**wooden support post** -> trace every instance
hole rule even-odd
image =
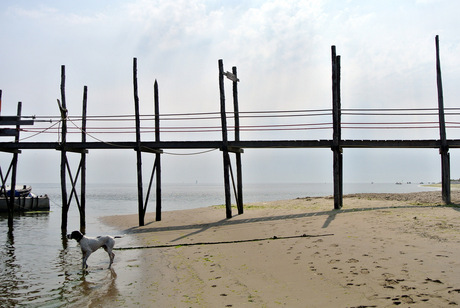
[[[441,69],[439,47],[439,37],[437,34],[435,38],[436,52],[436,64],[437,80],[438,102],[439,126],[440,132],[440,136],[441,146],[440,146],[442,182],[442,198],[445,204],[451,204],[450,174],[450,159],[449,148],[447,143],[446,134],[445,119],[444,110],[443,93],[442,82]]]
[[[86,232],[86,151],[82,151],[80,164],[81,170],[81,201],[79,209],[80,215],[80,230],[84,235]],[[86,144],[86,130],[87,108],[87,86],[84,86],[83,96],[82,111],[82,127],[81,142]]]
[[[156,221],[161,221],[161,213],[162,209],[161,200],[161,153],[157,152],[155,160],[156,176]],[[154,90],[155,112],[155,138],[156,142],[160,142],[160,130],[159,107],[159,101],[158,84],[155,79]]]
[[[136,136],[136,149],[135,149],[137,157],[137,169],[138,203],[138,210],[139,226],[144,226],[144,218],[145,216],[143,198],[143,191],[142,168],[142,160],[141,143],[140,124],[139,101],[138,93],[137,72],[137,58],[133,58],[133,80],[134,94],[135,114]]]
[[[236,203],[237,201],[238,214],[242,215],[244,211],[243,202],[243,194],[242,175],[242,171],[241,152],[235,152],[236,158],[237,176]],[[238,83],[237,72],[237,68],[232,66],[232,72],[234,76],[233,83],[233,96],[234,110],[235,132],[235,141],[240,141],[240,131],[239,114],[238,93],[238,89],[237,87]]]
[[[67,220],[69,205],[67,201],[66,178],[66,167],[67,163],[66,150],[67,119],[66,99],[65,94],[65,67],[63,64],[61,67],[61,82],[60,86],[61,96],[61,100],[59,105],[61,117],[61,163],[60,167],[61,189],[62,210],[61,221],[61,232],[63,237],[65,237],[67,230]]]
[[[222,132],[222,149],[223,155],[224,177],[225,200],[226,210],[226,218],[232,218],[231,204],[230,181],[230,159],[228,151],[228,143],[226,115],[225,100],[224,81],[223,60],[221,59],[218,61],[219,75],[220,105],[221,114]]]
[[[161,153],[159,152],[155,154],[156,156],[155,160],[156,178],[156,221],[161,221],[162,206],[161,201]],[[154,88],[154,101],[155,107],[154,105],[155,115],[155,141],[158,142],[160,141],[160,127],[159,104],[159,96],[158,83],[155,79]]]
[[[8,203],[7,201],[8,211],[8,224],[9,232],[12,233],[13,229],[13,223],[15,192],[16,181],[17,171],[18,153],[16,151],[13,155],[12,164],[12,169],[10,195],[10,199]],[[18,143],[19,141],[20,124],[17,124],[16,127],[15,143]],[[18,102],[17,111],[17,115],[19,119],[20,119],[22,111],[22,102]]]
[[[332,46],[332,90],[333,112],[333,167],[334,193],[334,209],[341,209],[343,205],[343,157],[341,143],[341,110],[340,87],[340,56],[336,56],[336,50],[335,46]]]

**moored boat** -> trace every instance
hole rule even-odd
[[[49,211],[50,207],[49,198],[46,194],[38,196],[32,193],[32,187],[28,185],[16,185],[14,191],[14,211]],[[8,212],[8,207],[7,199],[11,198],[12,191],[10,186],[6,186],[4,190],[0,192],[0,212]]]

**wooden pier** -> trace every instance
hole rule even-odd
[[[340,74],[341,68],[339,56],[334,45],[331,49],[332,65],[332,109],[321,110],[332,117],[332,139],[310,140],[240,140],[240,114],[238,103],[238,83],[237,68],[233,67],[231,71],[225,71],[223,61],[218,60],[218,81],[220,93],[220,129],[222,135],[220,140],[196,141],[165,141],[161,139],[159,88],[156,80],[154,86],[154,131],[155,137],[154,141],[141,141],[142,117],[139,112],[139,103],[137,79],[137,58],[133,62],[133,72],[135,141],[87,141],[87,86],[84,87],[81,123],[81,141],[67,141],[68,128],[67,123],[69,119],[65,94],[65,67],[61,66],[61,97],[58,101],[60,116],[60,142],[44,142],[18,141],[22,125],[34,125],[34,120],[25,120],[21,115],[21,103],[18,104],[18,114],[14,117],[0,117],[0,125],[7,126],[12,124],[15,128],[1,128],[0,136],[14,136],[15,142],[0,142],[0,151],[13,153],[13,158],[6,175],[0,170],[2,184],[1,188],[4,192],[11,169],[11,184],[13,188],[16,180],[17,156],[23,150],[57,150],[61,152],[62,234],[66,234],[67,224],[67,213],[72,200],[75,199],[80,213],[80,230],[85,231],[86,156],[89,150],[98,149],[110,150],[125,149],[135,150],[137,163],[138,213],[140,226],[144,225],[144,219],[153,184],[155,181],[156,213],[156,221],[161,220],[161,157],[165,150],[178,149],[220,149],[223,156],[224,185],[226,217],[231,219],[231,194],[233,189],[239,215],[243,213],[242,155],[245,149],[278,148],[330,148],[333,152],[334,209],[342,209],[343,191],[343,148],[430,148],[439,149],[441,157],[442,193],[444,203],[450,203],[450,165],[449,148],[460,148],[460,139],[447,139],[439,51],[439,39],[436,35],[436,61],[438,100],[437,108],[430,109],[430,112],[436,112],[438,116],[439,139],[411,140],[344,140],[341,133],[343,126],[341,119],[343,113],[355,111],[341,108]],[[144,199],[142,165],[143,154],[154,155],[155,159],[149,181],[148,190]],[[232,81],[233,113],[226,112],[225,79]],[[80,162],[75,174],[72,173],[67,156],[70,152],[80,155]],[[234,141],[229,139],[227,120],[230,116],[233,120]],[[405,109],[381,109],[387,112],[409,112],[417,110]],[[236,163],[236,176],[232,169],[230,156],[234,154]],[[67,190],[67,180],[70,180],[71,188],[69,196]],[[10,199],[11,210],[14,205],[14,196]],[[78,181],[81,188],[79,193],[76,188]],[[374,111],[363,109],[364,113]]]

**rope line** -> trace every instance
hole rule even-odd
[[[341,123],[341,130],[382,130],[386,129],[397,130],[424,129],[439,129],[439,122],[433,120],[433,116],[439,116],[437,108],[345,108],[341,110],[341,114],[346,120]],[[325,116],[332,117],[332,109],[301,109],[293,110],[239,111],[238,116],[242,121],[254,119],[256,123],[243,123],[238,128],[240,132],[256,132],[326,130],[332,130],[333,123],[329,120],[324,120]],[[87,116],[85,120],[94,122],[115,123],[102,126],[90,126],[83,131],[76,122],[83,121],[82,116],[65,117],[73,125],[68,128],[68,134],[84,133],[94,140],[116,147],[125,148],[124,146],[105,141],[99,136],[111,134],[136,134],[136,128],[132,125],[120,125],[124,122],[134,122],[135,115],[129,114],[121,114],[117,115],[103,115]],[[23,118],[32,118],[38,125],[30,128],[21,128],[22,132],[31,134],[20,139],[20,141],[30,139],[42,134],[57,134],[58,142],[60,142],[62,119],[58,116],[23,116]],[[173,125],[160,127],[160,132],[169,134],[178,133],[216,133],[222,131],[222,127],[218,125],[204,125],[201,121],[199,125]],[[194,112],[192,113],[167,113],[158,115],[162,121],[216,120],[221,119],[220,112]],[[383,121],[379,122],[365,121],[351,121],[352,117],[361,117],[363,116],[379,116],[384,117],[395,116],[418,117],[413,121]],[[298,117],[322,117],[323,120],[304,123],[289,123],[288,119],[300,118]],[[460,107],[445,107],[445,117],[460,115]],[[450,118],[451,121],[446,121],[446,128],[453,129],[460,129],[460,122]],[[155,132],[155,126],[145,124],[141,129],[141,134],[149,134]],[[147,124],[155,119],[155,115],[148,114],[139,116]],[[231,122],[236,112],[226,112],[226,116]],[[258,120],[267,119],[272,118],[271,123],[258,123]],[[236,126],[228,125],[228,132],[236,131]],[[47,127],[40,127],[38,123],[54,123]],[[419,117],[425,117],[426,121],[420,121]],[[177,153],[170,153],[174,155],[188,155]]]
[[[57,122],[50,126],[30,136],[24,137],[25,138],[20,138],[19,141],[21,141],[29,139],[41,134],[44,133],[60,123],[60,121]],[[21,131],[27,131],[22,129],[21,129]]]
[[[76,125],[72,120],[68,119],[69,121],[83,133],[94,139],[103,143],[117,147],[124,148],[129,148],[131,147],[118,145],[108,142],[107,142],[93,136],[77,126]],[[206,153],[214,151],[218,149],[219,148],[216,148],[212,149],[198,152],[190,153],[177,153],[167,152],[163,152],[164,154],[173,155],[197,155]],[[144,147],[146,149],[153,150],[155,150],[148,147]]]
[[[241,240],[227,241],[206,242],[190,243],[175,244],[153,245],[145,246],[123,247],[116,247],[112,250],[124,250],[147,249],[154,249],[162,248],[181,247],[196,246],[205,245],[211,245],[228,244],[245,243],[262,241],[271,240],[277,240],[299,238],[313,238],[318,237],[331,236],[335,234],[325,234],[313,235],[301,234],[303,235],[287,236],[275,236],[267,238],[261,238]]]
[[[98,138],[97,138],[85,131],[81,128],[76,125],[70,118],[67,118],[69,122],[70,122],[83,133],[92,138],[96,140],[105,144],[110,145],[115,147],[124,148],[131,148],[127,146],[123,146],[119,145],[104,141]]]
[[[203,154],[217,150],[219,149],[217,148],[213,148],[215,149],[206,150],[198,152],[190,153],[179,153],[167,152],[163,152],[164,154],[173,155],[183,156],[194,155],[198,155]]]

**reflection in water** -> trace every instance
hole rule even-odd
[[[49,232],[53,229],[59,230],[59,226],[51,229],[49,225],[50,221],[48,214],[28,214],[14,216],[14,232],[8,232],[7,218],[0,215],[0,307],[12,307],[16,305],[58,307],[65,305],[78,306],[81,301],[86,307],[89,293],[96,294],[93,301],[100,303],[107,297],[117,296],[118,292],[116,284],[117,275],[114,270],[108,270],[104,267],[93,266],[87,274],[83,274],[81,270],[81,252],[78,246],[67,247],[67,243],[61,238],[60,232]],[[100,260],[105,262],[106,258],[102,255]],[[93,261],[99,260],[96,253]]]
[[[116,284],[117,275],[114,269],[97,269],[85,274],[81,270],[77,265],[66,265],[72,267],[72,271],[64,271],[62,275],[63,279],[61,284],[57,289],[51,290],[55,295],[54,303],[78,306],[85,306],[89,307],[96,306],[101,306],[108,299],[115,298],[119,293]],[[50,298],[48,304],[52,302]]]
[[[107,265],[107,254],[103,251],[92,255],[89,271],[84,277],[81,270],[81,249],[73,242],[61,237],[61,208],[54,200],[61,200],[61,189],[60,184],[33,184],[37,190],[47,193],[51,201],[51,212],[21,214],[15,213],[13,225],[15,229],[8,236],[8,218],[0,214],[0,307],[8,306],[45,307],[58,307],[101,306],[99,305],[88,305],[88,301],[99,302],[104,305],[108,302],[116,303],[119,307],[119,301],[124,301],[124,287],[132,281],[126,282],[126,276],[120,274],[117,282],[117,275],[115,271],[106,269]],[[96,236],[100,234],[116,234],[120,231],[101,224],[97,217],[115,214],[129,214],[136,213],[136,186],[122,185],[123,186],[105,185],[95,185],[88,189],[87,220],[87,230],[90,236]],[[79,214],[78,209],[74,204],[69,209],[68,224],[68,230],[79,229]],[[120,270],[126,273],[126,267]],[[128,236],[124,239],[129,242]],[[132,255],[133,260],[138,259]]]
[[[45,273],[50,270],[49,266],[40,267],[40,258],[49,254],[46,252],[47,244],[40,245],[40,238],[44,234],[39,232],[48,221],[48,214],[40,214],[17,214],[13,220],[14,229],[9,229],[7,217],[0,215],[0,238],[5,235],[4,244],[0,249],[0,302],[13,305],[33,302],[40,299],[43,295],[41,292],[45,284],[42,279],[50,278],[42,275],[45,268]]]
[[[96,275],[100,277],[93,277],[96,279],[92,279],[87,275],[82,275],[81,282],[79,286],[84,301],[92,300],[92,302],[86,304],[90,306],[94,306],[98,307],[105,303],[107,305],[107,299],[112,299],[116,297],[119,293],[116,284],[116,280],[117,276],[115,271],[112,267],[112,269],[106,269],[102,271],[102,275]],[[103,274],[105,271],[105,275]]]
[[[83,274],[81,270],[81,251],[79,246],[68,242],[66,238],[61,236],[59,211],[49,213],[15,214],[14,221],[14,229],[9,232],[7,217],[0,215],[0,307],[13,307],[19,305],[30,307],[37,307],[88,306],[88,298],[95,303],[102,304],[104,300],[110,299],[114,300],[119,293],[116,282],[117,275],[115,270],[107,270],[107,260],[105,252],[92,254],[91,265],[87,274]]]
[[[14,246],[14,237],[12,230],[11,228],[7,235],[6,243],[3,248],[0,252],[0,264],[1,268],[0,289],[0,302],[7,304],[9,306],[13,306],[16,304],[16,300],[7,295],[11,291],[15,292],[18,287],[17,273],[20,272],[20,265],[16,263],[15,251]]]

